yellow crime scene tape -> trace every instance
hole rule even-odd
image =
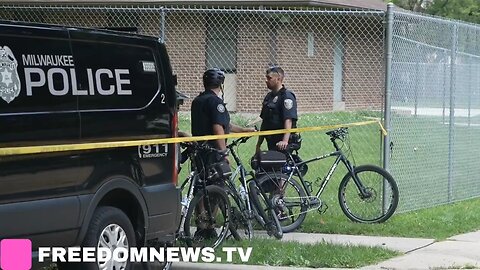
[[[318,131],[343,127],[362,126],[376,123],[379,124],[381,131],[385,137],[387,133],[380,121],[374,120],[370,121],[367,121],[344,124],[311,127],[307,127],[290,129],[284,129],[265,131],[261,131],[241,133],[234,133],[222,135],[197,136],[193,137],[162,138],[121,141],[85,143],[71,144],[46,145],[38,146],[5,147],[0,148],[0,156],[35,154],[57,152],[74,151],[98,149],[116,148],[137,146],[144,145],[164,144],[175,143],[211,140],[229,138],[233,138],[281,134],[287,132],[299,132]]]

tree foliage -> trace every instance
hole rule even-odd
[[[393,0],[392,2],[396,5],[402,8],[418,12],[421,12],[444,17],[475,23],[480,23],[480,0]]]
[[[427,4],[431,1],[425,0],[394,0],[390,2],[392,2],[397,6],[401,7],[401,8],[418,12],[424,12]]]

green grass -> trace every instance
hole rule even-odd
[[[349,129],[351,150],[350,158],[360,164],[381,164],[381,151],[382,137],[379,128],[377,124],[364,125],[366,126],[353,127]],[[372,112],[360,111],[358,112],[341,112],[317,114],[302,114],[298,123],[298,127],[306,127],[343,124],[365,121],[371,120],[372,116],[377,118],[382,115],[377,112]],[[304,160],[335,151],[334,149],[325,131],[305,132],[301,133],[303,141],[301,150],[299,151],[300,155]],[[316,162],[309,165],[308,181],[313,181],[319,177],[324,177],[333,162],[333,160],[322,162]],[[250,159],[254,154],[257,137],[253,137],[247,143],[242,145],[238,148],[238,152],[243,162],[248,166]],[[233,114],[231,118],[233,123],[243,125],[254,120],[257,116],[248,116]],[[181,130],[190,132],[190,115],[184,113],[179,116],[179,125]],[[339,180],[345,175],[346,171],[339,167],[333,178]],[[178,179],[186,179],[188,169],[182,171]],[[263,147],[266,151],[266,142]]]
[[[339,234],[385,236],[431,238],[441,241],[451,236],[474,231],[480,229],[480,215],[477,210],[480,206],[480,198],[451,204],[394,215],[390,220],[382,224],[360,224],[351,222],[342,214],[340,209],[331,209],[322,215],[309,213],[305,221],[299,231],[304,232]],[[398,255],[400,253],[379,248],[335,245],[326,243],[310,244],[301,244],[294,242],[282,242],[271,239],[255,239],[250,242],[228,242],[223,246],[230,246],[253,247],[252,256],[247,264],[293,266],[306,267],[325,267],[356,268],[377,263]],[[232,263],[240,263],[238,259]]]
[[[400,203],[396,214],[384,224],[360,224],[351,222],[340,209],[337,197],[339,182],[346,172],[342,165],[338,167],[321,198],[329,207],[327,211],[321,215],[314,211],[310,212],[299,231],[320,233],[387,236],[432,238],[442,240],[452,236],[480,229],[480,215],[477,210],[480,206],[480,199],[464,200],[480,195],[480,182],[477,177],[480,173],[480,159],[474,157],[480,146],[480,127],[455,126],[454,131],[452,184],[448,184],[448,161],[449,127],[442,122],[442,117],[419,117],[394,115],[392,119],[392,140],[394,144],[390,164],[390,169],[399,187],[400,193]],[[382,139],[377,124],[349,128],[351,152],[348,159],[355,160],[357,165],[372,163],[381,166]],[[299,127],[317,126],[364,121],[381,117],[381,112],[336,112],[320,114],[304,114],[300,116]],[[304,160],[322,154],[331,152],[333,148],[327,136],[322,132],[303,132],[302,136],[304,140],[299,154]],[[312,183],[316,193],[318,186],[334,160],[330,159],[310,164],[306,179]],[[238,149],[244,163],[248,162],[253,153],[256,137]],[[233,115],[234,121],[245,123],[252,120]],[[189,130],[188,117],[185,117],[181,126]],[[449,195],[451,201],[461,201],[456,203],[449,203]],[[479,123],[476,117],[472,122]]]
[[[334,245],[323,242],[314,244],[302,244],[292,241],[281,241],[273,239],[256,238],[251,241],[241,241],[241,242],[230,240],[224,242],[222,247],[243,247],[245,253],[248,246],[252,248],[247,264],[252,265],[291,266],[317,268],[356,268],[374,264],[391,258],[400,255],[400,252],[391,251],[384,248],[376,247],[367,247],[347,245]],[[227,253],[222,251],[221,247],[216,249],[216,256],[221,258],[223,263],[231,263],[227,261]],[[241,262],[239,254],[235,252],[232,254],[233,264],[246,264]],[[55,263],[47,266],[41,270],[57,270]]]
[[[362,235],[405,237],[424,238],[431,238],[439,240],[443,240],[454,235],[475,231],[480,229],[480,215],[477,210],[480,206],[480,199],[473,199],[466,201],[419,210],[406,213],[396,214],[386,222],[381,224],[360,224],[351,222],[343,214],[337,205],[330,207],[326,213],[322,215],[315,213],[309,213],[306,219],[298,231],[305,232],[337,234]]]
[[[309,213],[302,230],[310,232],[342,233],[442,238],[476,228],[475,223],[478,219],[474,218],[471,222],[459,222],[458,228],[445,231],[425,230],[435,225],[431,221],[441,221],[456,218],[457,213],[447,214],[443,207],[434,208],[408,213],[404,212],[448,203],[449,199],[455,201],[473,197],[480,193],[480,183],[477,178],[480,173],[480,159],[471,157],[480,147],[480,127],[455,126],[454,134],[452,183],[449,192],[448,173],[448,145],[449,127],[442,122],[442,117],[419,117],[396,115],[392,116],[392,130],[391,139],[394,145],[390,162],[390,170],[400,189],[400,200],[397,214],[390,221],[384,224],[370,225],[352,224],[343,214],[338,205],[337,193],[339,184],[346,171],[342,165],[338,167],[321,198],[329,207],[326,213],[321,216],[314,212]],[[349,159],[358,165],[365,164],[381,165],[382,139],[377,124],[349,128],[351,150]],[[300,114],[299,127],[359,122],[381,117],[381,112],[336,112],[317,114]],[[324,131],[302,133],[303,143],[299,154],[304,160],[334,150]],[[315,193],[320,182],[325,176],[333,161],[332,158],[309,164],[309,171],[304,179],[312,183]],[[239,152],[244,162],[248,162],[253,153],[256,138],[253,138],[239,148]],[[414,213],[423,213],[426,217],[431,212],[436,214],[422,223],[428,224],[426,228],[416,229],[415,224],[419,220]],[[233,122],[243,124],[252,120],[255,116],[247,117],[232,115]],[[184,114],[181,118],[181,127],[189,130],[189,116]],[[459,203],[470,210],[470,204],[477,205],[476,201]],[[189,170],[181,170],[184,174]],[[460,206],[452,205],[455,209]]]
[[[394,144],[390,169],[392,175],[396,178],[400,191],[400,211],[405,211],[428,207],[474,197],[480,195],[480,184],[477,180],[477,176],[480,172],[480,159],[472,158],[480,147],[480,127],[457,125],[451,131],[448,124],[443,124],[442,117],[427,117],[397,116],[392,119],[392,140]],[[449,154],[452,158],[453,163],[449,164]],[[451,170],[451,178],[449,181],[449,165]],[[453,141],[448,139],[452,134]]]
[[[289,241],[288,242],[271,239],[255,239],[251,241],[234,242],[228,241],[222,245],[228,247],[234,246],[245,247],[253,247],[252,252],[247,264],[254,265],[289,266],[318,268],[322,267],[329,268],[356,268],[374,264],[392,258],[400,253],[377,247],[367,247],[339,245],[334,245],[326,243],[306,244],[301,244],[297,242]],[[218,248],[216,255],[222,257],[222,261],[226,261],[226,255]],[[235,264],[245,264],[240,261],[238,253],[233,258]]]

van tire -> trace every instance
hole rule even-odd
[[[127,242],[120,243],[119,247],[124,247],[128,249],[132,247],[136,246],[136,241],[133,227],[128,217],[124,212],[117,208],[109,206],[101,206],[95,210],[81,247],[98,247],[102,234],[106,241],[111,240],[108,238],[114,236],[110,230],[113,229],[118,230],[121,236],[125,236]],[[100,266],[96,263],[62,263],[57,265],[60,270],[98,270]],[[131,264],[127,259],[125,270],[131,270]]]

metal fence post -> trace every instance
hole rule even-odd
[[[165,24],[165,8],[163,7],[161,7],[161,14],[160,31],[160,38],[163,43],[165,43],[165,33],[166,29]]]
[[[468,65],[469,68],[468,77],[472,79],[468,80],[468,118],[468,127],[472,126],[471,125],[471,111],[472,87],[472,82],[473,78],[472,76],[473,60],[471,64],[470,62]]]
[[[387,18],[386,33],[386,41],[385,52],[386,56],[385,71],[385,83],[384,122],[384,126],[388,134],[384,138],[384,145],[383,149],[384,153],[383,166],[385,170],[389,170],[389,161],[391,152],[390,145],[390,136],[391,127],[390,129],[391,106],[391,89],[393,53],[392,54],[393,48],[393,30],[394,16],[393,11],[394,5],[390,2],[387,7],[386,20]],[[386,198],[387,192],[386,185],[384,182],[383,189],[383,211],[385,211],[385,207],[387,204]]]
[[[390,133],[391,103],[391,89],[392,69],[393,47],[392,49],[393,41],[393,31],[394,15],[393,13],[394,5],[390,2],[387,7],[386,18],[387,22],[386,27],[386,35],[385,39],[386,41],[385,52],[386,56],[385,73],[385,82],[384,121],[384,127],[388,134],[384,137],[383,158],[383,167],[387,170],[389,169],[390,147]]]
[[[414,114],[415,118],[417,116],[418,100],[418,94],[420,86],[420,62],[417,56],[415,67],[415,73],[416,81],[415,79],[414,100]],[[420,47],[417,43],[417,53],[420,49]]]
[[[453,162],[454,130],[454,123],[455,119],[454,115],[455,111],[455,98],[456,76],[456,64],[458,41],[458,26],[456,22],[453,26],[452,45],[451,49],[450,78],[450,104],[449,127],[449,142],[448,165],[448,202],[451,202],[452,198],[453,166]]]
[[[442,115],[442,123],[445,124],[445,120],[446,98],[447,80],[447,69],[448,61],[446,61],[446,60],[448,56],[446,50],[445,53],[445,57],[444,55],[445,62],[443,66],[443,92]]]

